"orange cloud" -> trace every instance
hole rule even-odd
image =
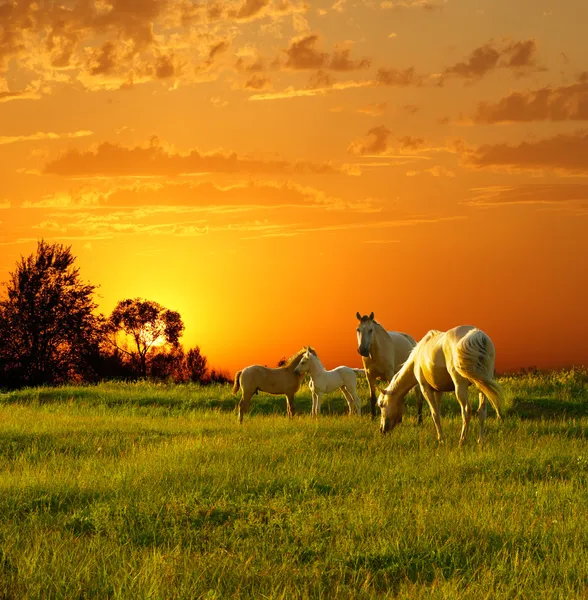
[[[239,156],[235,153],[224,154],[218,153],[203,154],[195,149],[186,154],[173,153],[162,147],[156,139],[152,139],[150,145],[130,148],[107,142],[100,144],[95,150],[81,151],[73,149],[66,152],[45,166],[44,173],[57,175],[94,177],[99,176],[175,176],[185,174],[216,172],[229,173],[241,172],[254,173],[304,173],[325,174],[339,172],[334,167],[326,163],[320,164],[304,162],[270,161],[259,160]]]
[[[581,203],[588,208],[588,184],[577,183],[573,184],[561,184],[530,184],[518,186],[493,186],[473,189],[474,196],[464,203],[468,205],[482,208],[521,204],[544,204],[567,205],[577,203]]]
[[[33,134],[14,136],[0,136],[0,145],[10,144],[18,142],[48,140],[57,140],[71,138],[76,138],[92,136],[94,132],[87,130],[74,131],[76,132],[66,133],[42,132],[37,132]]]
[[[481,102],[474,117],[474,122],[479,123],[521,122],[549,120],[554,121],[577,120],[588,120],[588,73],[584,73],[577,83],[567,86],[553,87],[549,86],[534,90],[523,92],[513,92],[496,103]]]
[[[517,145],[501,144],[487,144],[472,150],[467,150],[463,157],[462,164],[469,167],[516,171],[532,171],[549,170],[568,175],[588,175],[588,133],[585,129],[572,134],[561,134],[534,142],[524,142]]]
[[[319,39],[318,34],[311,34],[292,40],[289,47],[284,51],[287,56],[285,67],[296,70],[319,69],[328,69],[338,71],[352,71],[367,68],[371,65],[370,59],[365,58],[353,61],[350,57],[350,48],[344,48],[336,49],[332,55],[327,52],[319,50],[315,47]]]
[[[498,68],[506,68],[520,71],[536,66],[536,55],[537,47],[534,39],[498,44],[492,40],[484,45],[474,50],[466,60],[457,63],[445,69],[440,80],[441,84],[445,78],[453,76],[473,80],[479,79]]]
[[[414,67],[404,69],[388,68],[380,68],[377,73],[376,78],[376,82],[378,85],[403,87],[413,85],[420,85],[423,77],[416,75]]]
[[[348,148],[349,153],[362,156],[366,155],[383,154],[389,150],[388,141],[392,132],[382,124],[369,130],[366,136],[351,143]]]

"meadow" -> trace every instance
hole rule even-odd
[[[25,389],[0,395],[0,598],[132,598],[136,599],[315,598],[431,598],[585,599],[588,587],[588,394],[586,371],[576,370],[502,377],[509,404],[501,423],[490,408],[484,447],[476,445],[477,420],[473,419],[465,448],[457,448],[461,419],[455,397],[446,394],[442,421],[448,442],[439,447],[427,406],[423,425],[417,425],[413,397],[408,397],[404,422],[391,434],[383,437],[367,412],[367,391],[363,380],[358,392],[364,401],[364,416],[347,417],[343,397],[331,394],[319,419],[310,419],[310,394],[304,386],[297,396],[298,417],[286,419],[285,398],[257,395],[242,427],[238,425],[231,386],[170,385],[146,383],[105,383],[95,386]]]

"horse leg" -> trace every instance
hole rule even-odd
[[[317,418],[320,414],[323,394],[324,393],[316,391],[316,414]]]
[[[345,386],[341,386],[341,388],[340,389],[348,404],[349,411],[349,415],[353,415],[353,409],[355,402],[353,397]]]
[[[315,416],[314,417],[318,416],[317,412],[318,396],[316,392],[312,391],[312,403],[311,416]]]
[[[455,390],[456,396],[460,404],[462,417],[462,428],[459,443],[459,447],[464,444],[467,434],[472,411],[468,396],[468,383],[466,380],[463,380],[455,382]]]
[[[440,419],[440,404],[442,393],[434,391],[427,383],[420,383],[420,388],[424,397],[429,405],[431,411],[431,415],[434,422],[439,443],[443,445],[444,439]]]
[[[295,414],[294,395],[294,394],[290,395],[286,395],[287,403],[287,407],[288,417],[293,418]]]
[[[349,392],[353,400],[353,404],[355,407],[356,411],[358,415],[361,415],[361,400],[358,395],[356,387],[354,388],[348,389],[348,394]]]
[[[376,389],[376,378],[371,376],[368,371],[367,377],[370,394],[370,398],[371,412],[372,418],[376,418],[376,404],[377,400]]]
[[[487,402],[486,397],[481,391],[479,394],[479,400],[478,415],[480,423],[480,432],[478,442],[480,445],[483,441],[484,429],[485,420],[487,413]]]
[[[423,399],[423,395],[420,389],[420,386],[416,386],[415,389],[416,400],[417,412],[417,423],[422,425],[423,417],[422,419]]]
[[[242,397],[239,403],[238,413],[239,423],[242,424],[243,422],[243,417],[249,408],[250,401],[253,394],[253,391],[248,391],[242,390]]]

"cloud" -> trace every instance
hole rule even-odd
[[[331,211],[343,211],[372,212],[376,210],[370,201],[347,201],[328,195],[321,190],[311,186],[306,186],[292,182],[279,182],[269,181],[243,182],[222,186],[209,182],[196,183],[167,181],[162,183],[140,181],[129,184],[81,186],[78,190],[58,193],[33,201],[27,201],[22,204],[22,208],[33,209],[52,209],[65,210],[113,208],[124,209],[139,207],[148,212],[233,212],[256,211],[263,209],[283,209],[289,207],[316,207]]]
[[[383,102],[379,103],[370,104],[357,108],[357,113],[365,114],[371,116],[382,116],[385,112],[387,108],[387,103]]]
[[[311,70],[328,69],[336,71],[352,71],[367,68],[371,65],[370,59],[365,58],[353,61],[350,57],[351,48],[338,48],[331,54],[327,52],[318,50],[316,47],[319,38],[318,34],[309,34],[291,41],[289,47],[284,50],[287,57],[284,66],[287,68],[295,70]]]
[[[532,205],[536,204],[557,205],[568,208],[570,204],[582,203],[588,207],[588,184],[579,183],[569,184],[530,184],[518,186],[492,186],[472,189],[473,197],[465,202],[466,205],[483,208],[513,205]]]
[[[367,155],[382,154],[386,153],[389,149],[388,142],[392,132],[382,124],[369,130],[366,136],[351,143],[348,148],[348,152],[352,154],[363,156]]]
[[[385,125],[380,125],[369,130],[366,135],[353,141],[348,147],[348,153],[360,156],[377,156],[393,158],[400,158],[405,162],[415,160],[428,160],[429,157],[419,155],[426,153],[456,153],[457,149],[452,144],[436,147],[427,144],[425,138],[407,135],[396,138],[397,144],[391,145],[392,132]]]
[[[373,81],[357,81],[353,80],[337,82],[332,83],[332,78],[328,77],[328,85],[321,87],[312,87],[313,83],[317,82],[317,78],[313,77],[310,83],[310,87],[299,89],[293,87],[289,87],[284,90],[253,95],[249,96],[249,100],[254,101],[261,101],[287,99],[305,97],[312,97],[320,95],[324,95],[336,91],[340,91],[368,87],[373,87]]]
[[[564,175],[588,175],[588,131],[582,130],[571,134],[560,134],[552,137],[530,142],[523,142],[517,145],[503,144],[489,144],[465,151],[462,160],[464,166],[479,169],[487,168],[496,170],[519,171],[538,171],[549,170]]]
[[[94,132],[87,130],[80,130],[75,132],[67,133],[41,132],[37,132],[33,134],[14,136],[0,136],[0,145],[12,144],[13,143],[29,141],[52,140],[56,140],[72,138],[78,138],[92,136]]]
[[[380,68],[377,73],[376,78],[376,84],[384,86],[406,87],[412,85],[420,85],[422,82],[422,77],[416,74],[413,66],[405,69],[387,68]]]
[[[545,121],[588,120],[588,73],[584,73],[580,78],[578,82],[572,85],[556,87],[547,86],[539,89],[522,92],[513,92],[496,103],[481,102],[473,119],[475,123],[493,123],[516,122]]]
[[[285,17],[305,14],[310,9],[304,0],[248,0],[228,2],[193,2],[186,0],[142,0],[138,4],[127,0],[87,0],[83,2],[34,2],[27,0],[11,0],[0,4],[0,74],[7,70],[10,59],[18,59],[19,81],[43,82],[43,87],[35,91],[37,96],[47,92],[58,82],[80,83],[90,90],[125,88],[150,81],[181,77],[186,81],[197,82],[202,80],[202,71],[210,70],[238,32],[234,24],[266,18],[277,24]],[[33,93],[0,89],[0,102],[34,97]]]
[[[536,60],[537,47],[534,38],[522,41],[512,42],[505,41],[498,43],[492,40],[476,49],[463,61],[457,63],[445,69],[440,77],[440,84],[448,77],[457,77],[466,79],[471,81],[478,80],[496,69],[501,68],[513,69],[519,72],[533,68],[537,69]]]
[[[94,150],[80,151],[73,148],[45,165],[44,173],[66,176],[96,177],[101,176],[113,177],[128,176],[175,176],[186,174],[207,173],[211,172],[224,173],[244,172],[249,173],[299,173],[328,174],[338,172],[336,168],[326,163],[292,162],[273,160],[261,160],[239,156],[235,153],[201,153],[197,150],[193,150],[186,154],[175,153],[164,148],[157,139],[152,139],[150,145],[128,148],[114,143],[106,142],[102,143]]]
[[[437,10],[442,8],[447,2],[447,0],[388,0],[380,2],[380,8],[386,10],[397,9],[420,8],[426,10]]]

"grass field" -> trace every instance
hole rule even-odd
[[[141,599],[202,598],[489,598],[554,599],[587,598],[588,583],[588,387],[585,370],[502,378],[510,404],[501,424],[489,414],[484,448],[476,446],[477,422],[473,420],[466,448],[457,449],[460,424],[458,407],[452,395],[446,396],[443,421],[448,443],[439,448],[427,408],[425,424],[417,427],[412,397],[403,423],[390,436],[380,436],[377,423],[368,417],[346,417],[343,400],[335,394],[323,405],[324,417],[310,419],[310,393],[303,387],[296,403],[301,415],[290,421],[285,416],[285,400],[259,394],[242,427],[238,425],[229,386],[204,387],[145,384],[103,384],[98,386],[30,389],[0,395],[0,598],[126,598]],[[359,392],[367,400],[365,386]]]

